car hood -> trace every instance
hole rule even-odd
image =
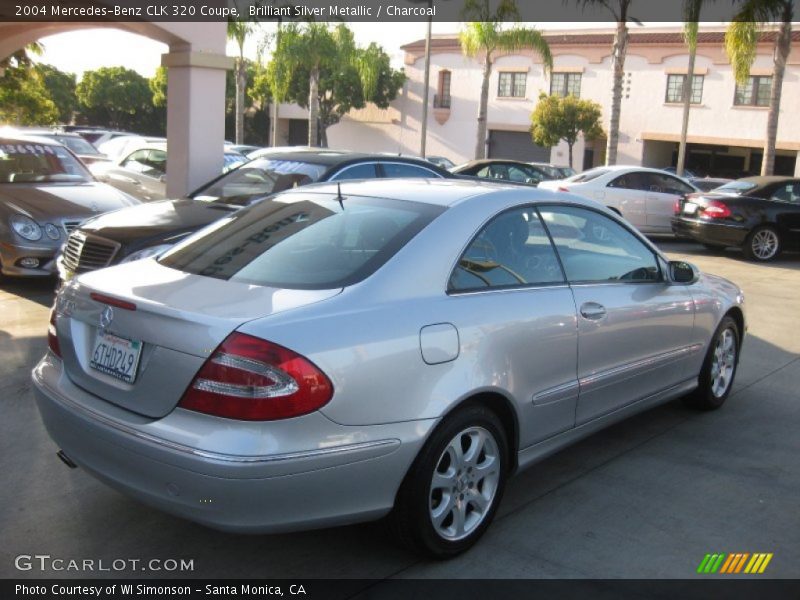
[[[145,238],[156,238],[187,231],[193,231],[235,212],[223,204],[216,204],[184,198],[175,200],[165,200],[141,204],[124,210],[99,216],[88,221],[81,226],[81,230],[124,244]]]
[[[96,182],[79,184],[8,184],[0,185],[0,202],[13,212],[26,215],[39,222],[58,217],[89,217],[93,215],[137,205],[139,201],[108,185]]]

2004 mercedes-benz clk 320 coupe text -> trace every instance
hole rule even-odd
[[[483,533],[497,510],[508,475],[611,422],[682,395],[700,409],[718,408],[730,393],[745,329],[742,292],[732,283],[667,259],[618,215],[590,200],[571,195],[488,183],[423,180],[373,180],[297,188],[232,214],[160,256],[81,275],[61,288],[51,318],[48,353],[32,371],[40,413],[64,460],[77,465],[124,492],[171,513],[223,530],[272,532],[376,519],[387,514],[400,538],[426,554],[443,557],[465,550]]]

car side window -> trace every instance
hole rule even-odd
[[[134,152],[121,162],[121,166],[136,172],[140,173],[147,169],[147,150],[140,150]]]
[[[790,183],[781,185],[774,189],[769,200],[795,203],[800,202],[800,184],[792,184]]]
[[[377,177],[375,165],[374,163],[363,163],[359,164],[348,166],[331,178],[331,181],[335,181],[359,179],[373,179]]]
[[[564,283],[564,277],[554,250],[536,210],[530,206],[506,211],[493,218],[475,237],[464,252],[451,275],[448,286],[448,292],[459,292],[534,286]]]
[[[568,206],[548,206],[540,208],[540,213],[556,247],[568,280],[573,283],[646,282],[661,281],[661,275],[657,259],[653,251],[627,229],[606,215],[585,208]]]
[[[435,178],[441,178],[438,174],[431,170],[413,164],[390,162],[381,163],[385,177],[390,178],[406,178],[410,177]]]
[[[157,178],[165,174],[166,170],[167,154],[162,150],[149,150],[147,156],[145,163],[145,167],[142,171],[142,174],[150,177]]]
[[[511,164],[508,168],[508,178],[512,181],[526,183],[539,183],[542,179],[540,175],[532,169],[525,169]]]
[[[668,175],[662,175],[660,176],[663,181],[663,187],[662,192],[671,194],[680,195],[696,192],[691,186],[690,186],[676,177]]]

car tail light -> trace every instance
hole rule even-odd
[[[47,337],[49,349],[57,356],[61,359],[61,353],[59,341],[57,336],[56,323],[56,314],[55,307],[51,308]]]
[[[681,201],[680,199],[676,199],[673,206],[673,211],[674,215],[679,215],[681,211]]]
[[[559,186],[557,189],[557,191],[562,192],[568,192],[570,191],[569,188],[563,186]]]
[[[703,211],[703,215],[712,218],[725,218],[730,216],[731,212],[727,205],[720,201],[716,200],[711,200]]]
[[[183,408],[226,418],[245,420],[275,420],[299,416],[318,410],[330,400],[333,394],[333,386],[327,376],[308,360],[291,350],[256,337],[234,332],[225,339],[201,368],[177,405]]]

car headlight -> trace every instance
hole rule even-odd
[[[42,228],[32,219],[24,215],[13,215],[10,219],[11,226],[18,235],[30,241],[36,241],[42,238]]]
[[[57,226],[51,223],[47,223],[45,226],[45,232],[50,239],[55,240],[60,239],[60,232]]]
[[[172,247],[172,244],[161,244],[136,251],[125,258],[119,263],[126,263],[135,261],[155,256]]]

